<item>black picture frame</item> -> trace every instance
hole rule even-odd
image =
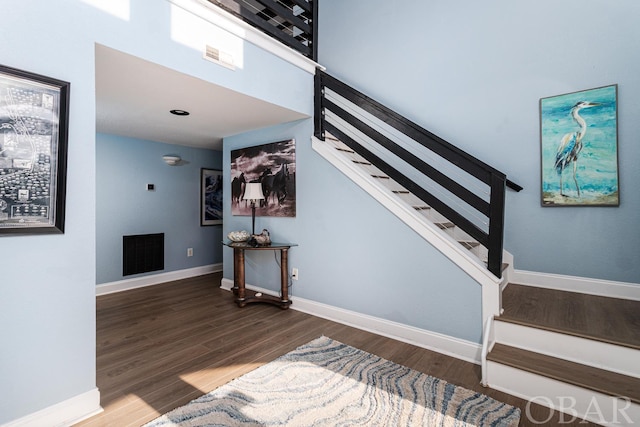
[[[231,178],[231,214],[252,216],[252,210],[250,204],[243,200],[246,183],[254,182],[260,182],[265,199],[256,204],[255,216],[288,217],[296,217],[296,173],[297,169],[296,160],[296,140],[292,138],[286,140],[242,148],[231,151]]]
[[[64,234],[65,218],[68,128],[70,83],[6,66],[0,64],[0,235],[33,234]]]
[[[213,169],[201,168],[200,191],[200,226],[222,225],[223,221],[223,216],[222,171]]]

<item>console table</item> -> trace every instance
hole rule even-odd
[[[234,294],[235,301],[239,307],[244,307],[247,303],[261,302],[270,303],[278,306],[283,309],[287,309],[291,304],[288,295],[288,250],[293,246],[298,246],[293,243],[273,243],[263,246],[254,246],[250,245],[245,242],[233,242],[227,241],[222,243],[234,250],[234,286],[232,290]],[[245,289],[245,251],[280,251],[281,257],[281,298]]]

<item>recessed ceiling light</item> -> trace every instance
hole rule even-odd
[[[175,115],[182,116],[188,116],[190,113],[188,111],[177,109],[173,109],[175,110],[170,110],[170,113]]]

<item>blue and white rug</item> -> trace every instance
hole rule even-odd
[[[178,408],[149,423],[144,427],[173,426],[429,426],[518,426],[520,410],[479,393],[443,381],[325,337],[321,337],[275,360],[240,377],[184,406]]]

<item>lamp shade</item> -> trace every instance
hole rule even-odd
[[[245,189],[243,200],[262,200],[265,198],[262,189],[262,183],[247,183]]]

